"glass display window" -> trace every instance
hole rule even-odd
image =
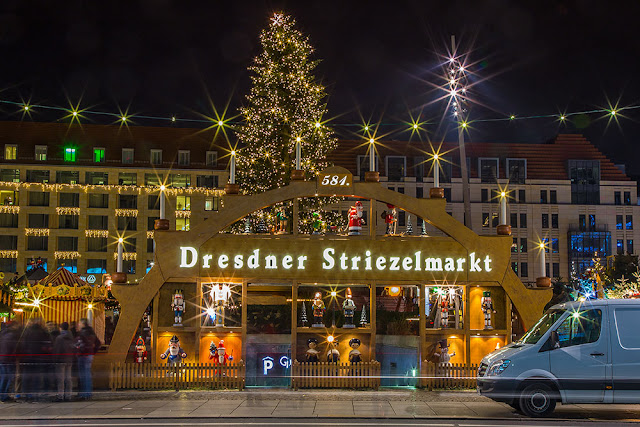
[[[463,329],[464,311],[464,289],[462,286],[450,285],[443,285],[439,286],[426,286],[425,304],[426,326],[429,329]]]
[[[292,296],[291,284],[267,283],[249,283],[247,287],[247,334],[267,334],[274,335],[278,334],[287,335],[291,333],[291,294]]]
[[[419,335],[419,286],[378,285],[376,289],[376,333],[384,335]]]
[[[202,294],[202,301],[201,308],[202,312],[201,323],[202,327],[214,327],[218,328],[225,327],[241,327],[241,307],[241,284],[236,283],[210,282],[201,284]]]
[[[299,328],[307,328],[314,329],[326,328],[367,329],[370,324],[370,287],[365,285],[326,285],[301,285],[298,290],[297,324]]]

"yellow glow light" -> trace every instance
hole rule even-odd
[[[501,197],[505,198],[504,197],[506,196],[506,192],[504,191],[501,192]]]
[[[539,248],[541,249],[544,249],[545,248],[545,244],[546,243],[542,242],[539,244]]]
[[[418,124],[414,124],[413,127],[414,129],[418,129]]]
[[[296,142],[301,142],[301,137],[298,136],[296,139]]]
[[[166,187],[165,186],[163,183],[160,187],[160,190],[163,191],[164,191]]]
[[[579,318],[580,317],[580,313],[576,311],[576,312],[573,313],[573,317],[575,318]]]
[[[123,243],[123,238],[121,237],[119,238],[118,239],[118,243]]]
[[[327,342],[331,343],[334,342],[335,339],[334,336],[330,335],[327,338]]]
[[[88,308],[89,310],[93,309],[93,304],[89,303],[88,306]]]
[[[231,152],[231,156],[235,156],[236,154],[235,150],[232,150]]]
[[[219,121],[218,122],[218,126],[223,126],[224,124],[225,123],[221,120]]]
[[[123,122],[126,122],[127,119],[126,116],[122,116],[121,119]]]
[[[29,111],[29,106],[27,105],[25,105],[24,108],[25,111]]]
[[[564,121],[566,118],[564,115],[561,115],[560,118],[560,120]]]
[[[206,310],[207,315],[211,316],[209,317],[214,317],[215,313],[214,309],[210,307]]]
[[[393,286],[389,288],[389,295],[392,296],[398,296],[400,293],[400,287],[396,286]]]
[[[72,114],[75,118],[78,114],[78,112],[76,111],[72,111]]]
[[[611,110],[611,115],[614,116],[615,116],[617,112],[615,111],[617,110]]]
[[[331,296],[334,297],[338,294],[337,293],[336,291],[331,291]]]
[[[465,122],[463,122],[462,125],[463,128],[466,128],[467,127],[467,123]]]
[[[376,143],[375,142],[373,138],[372,138],[368,141],[372,144]]]
[[[36,298],[35,300],[34,298],[33,304],[34,306],[39,307],[39,306],[41,302],[42,301],[38,298]]]
[[[316,128],[320,128],[321,127],[321,123],[320,122],[316,122],[315,125]]]
[[[515,115],[511,115],[510,118],[512,120],[516,119],[515,118]]]
[[[365,126],[364,129],[366,131],[370,130],[369,129],[369,126]]]
[[[175,122],[176,121],[176,117],[174,115],[171,120],[173,121],[171,122]]]
[[[439,160],[439,156],[438,154],[434,154],[433,157],[434,160],[437,161]]]

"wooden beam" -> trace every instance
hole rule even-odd
[[[292,298],[291,321],[291,359],[292,361],[296,360],[297,340],[297,311],[298,289],[299,284],[296,280],[292,284]]]
[[[370,324],[370,347],[371,361],[376,360],[376,303],[376,283],[377,282],[373,281],[370,286]]]

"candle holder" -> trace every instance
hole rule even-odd
[[[551,278],[547,277],[540,277],[536,278],[536,286],[542,288],[547,288],[551,287]]]
[[[380,176],[378,171],[366,171],[365,174],[365,182],[379,182],[380,180]]]
[[[305,170],[295,169],[291,171],[291,180],[294,181],[304,181],[305,179]]]
[[[497,235],[505,235],[507,236],[512,234],[511,230],[511,226],[506,224],[501,224],[496,227]]]
[[[444,197],[444,188],[432,187],[429,191],[429,197],[436,199],[434,198],[443,199]]]
[[[170,229],[169,219],[156,219],[154,222],[154,230],[165,231]]]
[[[224,189],[225,189],[225,193],[229,195],[234,195],[239,194],[239,185],[234,183],[226,183]]]
[[[127,273],[119,272],[113,272],[115,273],[111,273],[111,279],[114,284],[126,284],[127,282]]]

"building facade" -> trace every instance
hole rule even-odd
[[[125,269],[132,283],[143,277],[153,263],[153,221],[159,217],[158,197],[161,183],[168,187],[168,217],[172,230],[186,230],[214,216],[224,201],[222,188],[228,180],[227,156],[231,145],[215,130],[14,122],[0,122],[0,271],[6,273],[23,272],[32,259],[41,258],[50,269],[63,265],[81,275],[98,275],[115,271],[116,238],[125,237]],[[480,235],[493,235],[498,224],[498,192],[505,188],[509,195],[508,217],[512,230],[512,268],[524,283],[531,283],[541,276],[568,278],[573,271],[579,272],[589,265],[594,256],[604,257],[620,253],[635,253],[640,236],[634,222],[638,215],[636,184],[590,143],[578,135],[562,135],[547,144],[467,143],[467,164],[470,172],[471,228]],[[376,166],[385,187],[410,196],[426,198],[433,184],[432,145],[420,142],[376,141]],[[445,143],[440,146],[440,182],[445,191],[448,212],[461,221],[465,221],[457,145]],[[340,147],[329,160],[351,171],[356,181],[369,169],[368,147],[360,141],[340,141]],[[440,231],[401,211],[398,215],[398,233],[406,232],[410,220],[413,234],[439,235]],[[541,272],[538,243],[543,240],[547,243],[546,274]],[[346,221],[349,200],[332,209],[344,213]],[[384,230],[384,220],[377,217],[377,229]],[[380,204],[375,211],[382,212],[386,207]]]

